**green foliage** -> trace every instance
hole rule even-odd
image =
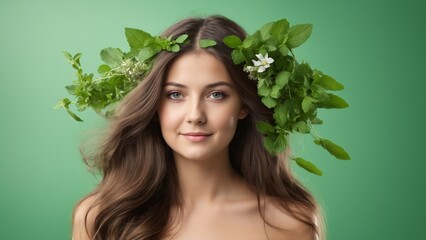
[[[64,108],[71,117],[78,121],[84,121],[69,109],[71,105],[75,105],[78,111],[84,111],[89,107],[93,109],[98,113],[109,118],[114,111],[113,106],[119,101],[139,83],[149,71],[152,65],[153,57],[161,51],[179,52],[181,45],[186,44],[188,35],[184,34],[173,40],[171,36],[167,38],[155,37],[139,29],[125,28],[125,34],[130,48],[130,52],[124,53],[121,49],[115,48],[106,48],[100,51],[100,56],[104,63],[98,67],[98,73],[102,75],[94,79],[94,74],[88,74],[84,72],[80,63],[81,52],[73,56],[67,52],[63,52],[71,65],[76,71],[76,79],[73,84],[66,87],[68,93],[76,97],[76,101],[72,101],[67,98],[62,99],[56,104],[55,108]]]
[[[231,57],[234,64],[241,65],[251,80],[257,81],[257,90],[263,104],[274,112],[272,122],[259,121],[256,125],[258,131],[264,135],[264,145],[268,152],[274,155],[284,151],[288,143],[287,138],[289,134],[296,132],[306,134],[310,133],[314,138],[314,143],[325,149],[336,158],[346,160],[350,159],[348,153],[341,147],[329,140],[317,137],[311,133],[314,124],[320,124],[324,122],[317,117],[318,108],[345,108],[349,106],[345,100],[338,96],[328,92],[343,90],[344,86],[333,78],[316,69],[312,69],[308,63],[299,63],[292,50],[307,41],[312,32],[312,24],[290,25],[286,18],[263,25],[259,30],[243,39],[235,35],[226,36],[223,40],[224,44],[232,49]],[[98,67],[99,78],[84,72],[80,62],[81,54],[77,53],[73,57],[69,52],[64,53],[70,64],[76,71],[76,79],[72,85],[66,86],[67,93],[76,97],[76,102],[65,98],[59,101],[55,108],[64,108],[72,118],[78,121],[83,121],[69,108],[74,104],[78,111],[83,111],[89,107],[106,117],[110,117],[114,112],[114,106],[146,76],[152,67],[155,56],[162,51],[179,52],[182,46],[190,41],[187,34],[166,37],[153,36],[139,29],[125,28],[125,35],[130,48],[127,53],[118,48],[105,48],[99,54],[104,63]],[[314,174],[322,176],[322,172],[313,164],[299,157],[291,157],[299,166]],[[210,39],[201,39],[198,45],[202,48],[215,47],[217,42]]]
[[[350,160],[350,156],[348,154],[343,148],[338,145],[327,139],[326,139],[319,138],[314,140],[314,143],[321,146],[338,159],[345,160]]]
[[[310,133],[315,139],[315,143],[326,149],[333,155],[340,159],[350,159],[349,155],[342,148],[328,140],[319,138],[311,134],[312,124],[320,124],[324,123],[317,116],[317,108],[345,108],[349,105],[341,98],[326,91],[336,91],[344,89],[343,85],[331,77],[318,70],[312,69],[308,63],[298,63],[292,50],[306,42],[312,32],[312,24],[302,24],[291,26],[285,18],[274,22],[269,22],[243,40],[233,35],[223,38],[224,43],[233,50],[231,56],[234,64],[244,64],[244,70],[249,73],[249,77],[257,81],[257,90],[263,104],[274,111],[272,123],[261,122],[257,124],[257,129],[265,136],[264,147],[272,154],[277,154],[285,149],[287,144],[286,137],[293,132],[306,134]],[[311,163],[301,158],[294,158],[297,164],[308,171],[318,175],[322,175],[321,170]],[[272,63],[266,64],[265,61],[273,59]],[[254,63],[254,60],[262,63]]]
[[[299,157],[292,159],[295,160],[297,164],[298,165],[308,171],[317,175],[322,176],[322,171],[318,168],[312,163],[302,158]]]
[[[209,39],[201,39],[199,43],[200,47],[203,48],[211,47],[216,45],[217,44],[216,41]]]

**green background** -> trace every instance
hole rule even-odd
[[[318,117],[324,120],[324,125],[315,128],[321,137],[330,139],[344,147],[352,157],[352,161],[342,161],[335,159],[325,151],[313,144],[310,136],[297,136],[292,139],[295,153],[317,164],[325,174],[320,177],[305,172],[294,166],[295,172],[324,206],[329,240],[347,239],[422,239],[425,220],[425,176],[424,138],[425,94],[426,80],[423,72],[426,52],[425,5],[418,1],[364,1],[320,0],[235,1],[225,0],[203,1],[186,0],[174,1],[46,1],[0,0],[0,195],[0,239],[70,239],[71,211],[75,203],[95,186],[97,179],[88,173],[79,154],[79,143],[103,123],[91,110],[80,115],[86,120],[83,124],[75,122],[62,110],[52,109],[60,98],[68,96],[64,87],[74,79],[74,71],[63,56],[61,51],[83,52],[82,63],[86,70],[95,71],[100,62],[99,49],[112,46],[127,49],[123,27],[141,28],[153,34],[158,34],[168,26],[185,17],[222,14],[238,22],[250,33],[266,22],[286,18],[291,24],[310,23],[314,25],[312,36],[305,44],[295,50],[296,56],[333,77],[345,85],[345,90],[337,93],[351,105],[348,109],[320,111]]]

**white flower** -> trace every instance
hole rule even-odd
[[[268,53],[266,53],[264,57],[262,54],[256,54],[256,56],[259,60],[258,61],[254,60],[252,60],[253,63],[255,67],[258,67],[258,71],[259,73],[263,72],[268,68],[270,67],[270,64],[274,62],[274,59],[268,57]]]
[[[246,66],[243,70],[250,73],[252,71],[253,71],[255,67],[251,66]]]

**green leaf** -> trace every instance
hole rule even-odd
[[[259,132],[263,134],[270,134],[275,132],[275,130],[273,126],[268,123],[264,121],[257,121],[256,123],[256,127]]]
[[[179,36],[175,41],[175,42],[180,44],[184,42],[188,37],[188,35],[187,34],[183,34]]]
[[[180,50],[180,46],[178,44],[174,44],[173,46],[172,44],[171,51],[174,52],[179,52]]]
[[[309,127],[306,123],[307,122],[300,121],[295,124],[294,123],[293,129],[298,132],[303,133],[308,133],[310,132],[310,128]]]
[[[245,60],[244,56],[241,50],[242,49],[234,49],[231,54],[232,59],[234,63],[235,64],[237,65],[244,62]]]
[[[65,98],[60,100],[59,100],[57,104],[56,104],[54,108],[56,109],[59,108],[63,108],[67,109],[69,108],[69,104],[72,102],[67,98]]]
[[[223,41],[228,47],[232,48],[236,48],[242,45],[242,41],[238,36],[234,35],[230,35],[226,37],[223,40]]]
[[[284,45],[279,48],[280,53],[284,56],[287,56],[289,52],[289,50],[286,45]]]
[[[278,85],[274,85],[271,90],[270,95],[272,98],[277,99],[279,98],[279,93],[282,88],[283,87],[281,87]]]
[[[266,107],[271,108],[275,107],[277,103],[276,100],[269,96],[265,97],[263,97],[261,98],[262,102]]]
[[[264,146],[267,151],[272,155],[275,155],[276,154],[275,147],[273,146],[275,146],[274,142],[275,144],[275,139],[270,135],[268,135],[264,140]]]
[[[201,48],[206,48],[214,46],[217,44],[216,41],[209,39],[201,39],[199,43]]]
[[[73,60],[73,59],[72,55],[68,52],[64,51],[63,53],[66,58],[71,61]]]
[[[68,109],[66,109],[67,112],[71,117],[77,121],[82,122],[83,122],[83,120],[70,110]]]
[[[309,121],[313,124],[323,124],[323,121],[321,119],[314,117],[316,118],[314,118],[311,120]]]
[[[260,32],[261,38],[264,40],[266,40],[270,38],[270,30],[274,23],[275,22],[270,22],[268,23],[267,23],[261,27]]]
[[[127,41],[128,42],[130,47],[136,49],[140,49],[145,46],[144,45],[146,40],[153,37],[151,35],[139,29],[129,28],[125,28],[125,33]]]
[[[273,117],[279,126],[284,126],[288,118],[288,104],[279,103],[275,108],[275,112],[273,115]]]
[[[282,42],[282,41],[289,30],[289,24],[287,20],[286,19],[282,19],[278,21],[274,22],[270,30],[270,34],[274,37],[280,42]]]
[[[111,70],[111,67],[105,64],[101,65],[98,67],[98,72],[99,74],[103,74]]]
[[[310,172],[317,175],[321,176],[323,175],[321,170],[318,168],[312,163],[302,158],[298,157],[297,158],[293,158],[293,160],[295,160],[297,164],[297,165]]]
[[[316,74],[313,76],[314,80],[313,83],[322,87],[325,89],[330,90],[343,90],[344,88],[344,86],[333,78],[327,75],[320,75]]]
[[[337,158],[343,160],[350,160],[350,156],[348,154],[343,148],[329,140],[327,139],[319,138],[314,140],[314,143],[321,146],[322,147]]]
[[[249,48],[253,45],[254,41],[253,37],[249,36],[246,38],[245,38],[242,44],[243,44],[243,48]]]
[[[313,103],[316,102],[317,102],[319,101],[309,96],[307,96],[303,99],[302,104],[302,109],[304,112],[308,112],[310,110],[314,107]]]
[[[260,85],[259,83],[258,88],[258,93],[260,96],[264,96],[265,97],[269,96],[271,92],[271,88],[266,85],[268,84],[264,84]]]
[[[305,42],[310,36],[312,32],[312,25],[310,24],[299,24],[291,27],[288,33],[288,35],[287,46],[290,48],[294,48],[299,46]]]
[[[274,144],[274,151],[277,153],[281,152],[286,149],[285,148],[287,145],[287,140],[286,135],[282,134],[279,134]]]
[[[287,71],[283,71],[279,72],[276,78],[276,84],[282,88],[283,86],[284,88],[285,84],[286,86],[289,80],[290,75],[291,77],[291,73]]]
[[[65,87],[69,94],[71,95],[75,95],[75,90],[77,86],[75,85],[70,85]]]
[[[120,49],[116,48],[105,48],[107,49],[103,49],[100,54],[101,56],[101,58],[104,62],[113,67],[118,67],[116,66],[120,65],[123,60],[123,53]]]
[[[266,45],[268,51],[271,52],[275,51],[277,48],[273,45]]]
[[[142,62],[146,62],[145,61],[153,56],[157,53],[157,51],[151,47],[146,47],[142,49],[141,50],[137,57],[138,61]]]
[[[339,109],[348,107],[349,106],[347,102],[343,99],[336,95],[332,94],[328,94],[328,98],[326,100],[322,101],[319,107],[330,109],[331,108],[339,108]]]

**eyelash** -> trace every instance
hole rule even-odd
[[[209,96],[213,94],[220,94],[221,96],[221,98],[217,99],[219,98],[213,98],[213,100],[222,100],[226,98],[228,96],[224,93],[219,91],[214,91],[209,94]],[[176,91],[172,91],[167,94],[167,96],[168,98],[175,101],[179,101],[181,99],[179,98],[173,98],[172,95],[177,93],[178,94],[183,95],[180,92]]]

